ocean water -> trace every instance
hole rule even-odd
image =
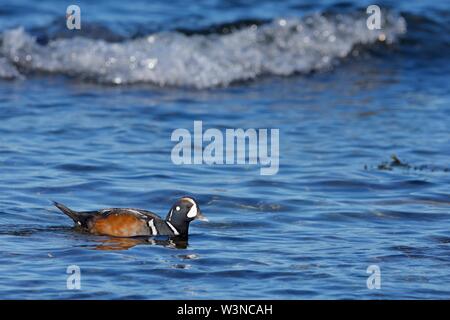
[[[81,9],[81,30],[66,30],[66,4],[54,1],[19,0],[0,4],[0,299],[450,299],[450,65],[450,9],[444,2],[382,1],[382,30],[369,30],[366,26],[368,2],[304,1],[198,1],[187,4],[183,1],[95,1],[77,1]],[[276,175],[260,175],[260,165],[175,165],[171,159],[171,133],[180,127],[192,131],[196,119],[207,128],[279,128],[280,166]],[[192,222],[187,245],[160,239],[121,239],[89,235],[73,231],[71,221],[50,204],[54,199],[80,211],[119,206],[144,208],[165,216],[173,202],[182,195],[194,196],[210,222]],[[81,270],[81,289],[67,289],[67,267],[76,264]],[[377,265],[381,274],[381,289],[369,289],[367,267]]]

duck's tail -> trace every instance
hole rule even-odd
[[[53,204],[65,214],[71,218],[75,223],[80,223],[82,219],[79,213],[70,209],[64,205],[55,201],[53,201]]]

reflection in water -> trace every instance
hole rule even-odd
[[[93,241],[96,243],[100,242],[100,244],[94,246],[93,249],[98,250],[126,250],[138,245],[158,245],[175,249],[186,249],[188,246],[188,238],[172,237],[163,238],[139,237],[128,238],[112,237],[107,238],[93,235],[85,232],[77,227],[57,226],[42,227],[36,226],[29,226],[25,227],[10,225],[2,225],[0,228],[0,235],[18,236],[20,237],[31,236],[37,233],[42,233],[49,232],[54,234],[61,233],[67,234],[67,232],[73,231],[75,235],[85,236],[89,240]]]
[[[177,249],[186,249],[188,245],[187,239],[173,238],[161,239],[157,239],[145,237],[122,238],[114,237],[116,238],[111,238],[99,240],[95,240],[101,243],[92,248],[95,250],[127,250],[137,245],[158,245],[170,248]]]

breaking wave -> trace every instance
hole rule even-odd
[[[127,39],[115,42],[83,36],[50,39],[44,44],[39,42],[36,36],[20,27],[3,32],[0,37],[0,78],[9,79],[22,78],[29,74],[41,72],[71,76],[84,80],[107,84],[123,84],[146,83],[162,86],[181,86],[205,88],[253,79],[263,75],[273,75],[286,76],[298,73],[326,70],[338,63],[342,59],[352,55],[358,47],[369,47],[381,42],[388,44],[395,42],[399,36],[406,32],[406,22],[401,16],[391,13],[383,14],[383,28],[379,30],[369,30],[366,25],[367,14],[316,14],[301,18],[278,19],[268,22],[245,25],[228,32],[198,33],[189,33],[178,31],[170,31],[158,32],[132,39]]]

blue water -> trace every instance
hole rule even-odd
[[[55,1],[20,1],[0,3],[0,252],[0,298],[7,299],[248,299],[391,299],[450,299],[450,107],[449,56],[450,52],[449,7],[444,2],[394,1],[379,3],[387,20],[382,30],[369,31],[365,26],[367,3],[324,1],[199,1],[187,4],[183,1],[95,1],[78,1],[82,14],[82,30],[69,32],[65,26],[65,4]],[[117,239],[83,234],[73,231],[71,221],[51,206],[50,198],[79,210],[119,207],[146,208],[164,216],[177,198],[186,194],[196,197],[210,222],[192,222],[187,248],[162,240]],[[202,120],[204,128],[280,128],[280,169],[276,175],[262,176],[256,165],[174,165],[169,155],[175,143],[169,139],[173,130],[183,127],[193,132],[193,120]],[[81,290],[67,290],[67,266],[76,264],[81,270]],[[382,288],[370,290],[366,285],[368,265],[380,266]]]

